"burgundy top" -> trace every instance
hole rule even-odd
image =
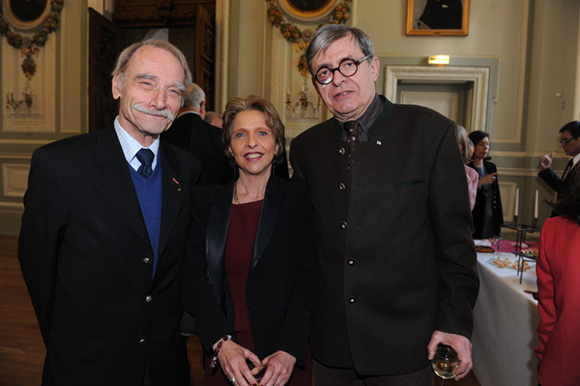
[[[231,294],[234,307],[235,323],[234,327],[236,331],[251,331],[249,316],[246,301],[246,285],[249,274],[256,236],[263,200],[235,205],[231,205],[231,213],[229,227],[227,235],[225,253],[225,270],[229,284],[229,290]]]
[[[237,343],[250,350],[255,351],[246,299],[246,284],[250,272],[250,268],[263,200],[236,205],[232,203],[230,221],[226,240],[225,257],[225,271],[229,284],[229,290],[232,297],[235,315],[234,327],[236,332]],[[292,376],[286,386],[312,386],[312,362],[309,348],[305,368],[294,367]],[[230,382],[221,369],[210,369],[209,364],[209,358],[205,357],[204,363],[205,375],[205,385],[210,386],[231,386]]]

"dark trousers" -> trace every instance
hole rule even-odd
[[[144,377],[143,386],[151,386],[151,383],[150,374],[148,362],[146,364],[145,373]]]
[[[313,368],[316,386],[433,386],[434,382],[433,372],[430,366],[414,373],[399,375],[371,376],[363,376],[357,373],[354,368],[345,369],[328,367],[313,359]]]

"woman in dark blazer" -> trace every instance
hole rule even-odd
[[[310,385],[312,377],[307,352],[307,342],[314,305],[314,296],[316,285],[316,266],[311,204],[309,200],[306,185],[302,182],[285,180],[272,175],[274,164],[284,146],[284,128],[274,107],[266,100],[256,97],[230,99],[224,114],[224,141],[227,152],[232,155],[239,177],[232,183],[218,190],[198,190],[195,195],[196,209],[194,213],[194,258],[189,260],[184,270],[184,292],[185,304],[203,303],[203,312],[194,312],[196,329],[206,349],[215,353],[224,373],[210,366],[211,361],[206,360],[206,385],[253,385],[255,381],[245,362],[229,360],[236,353],[242,353],[255,367],[253,374],[265,367],[262,383],[269,386],[296,385]],[[192,277],[205,274],[206,270],[213,288],[213,297],[200,282]]]
[[[474,131],[468,135],[474,145],[473,161],[468,165],[478,172],[479,176],[478,186],[475,205],[472,211],[473,223],[475,230],[473,234],[474,239],[486,239],[501,234],[501,224],[503,224],[503,212],[498,181],[497,177],[499,174],[494,163],[489,162],[489,134],[481,131]]]

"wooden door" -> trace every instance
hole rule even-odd
[[[203,88],[206,94],[207,110],[214,109],[215,83],[215,24],[216,0],[116,0],[113,16],[113,20],[121,29],[122,41],[125,46],[148,35],[156,29],[167,29],[168,41],[179,47],[186,57],[193,75],[193,81]]]
[[[215,98],[215,15],[211,16],[207,9],[201,5],[198,5],[196,25],[196,34],[194,76],[194,82],[198,84],[206,93],[206,111],[215,110],[214,102]]]
[[[118,101],[113,99],[111,82],[112,78],[111,74],[115,66],[117,57],[120,52],[120,37],[119,28],[103,16],[93,9],[89,7],[89,127],[89,131],[95,131],[100,129],[113,122],[118,113]]]

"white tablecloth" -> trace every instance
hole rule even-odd
[[[472,335],[474,372],[481,386],[537,386],[536,371],[537,361],[534,350],[537,345],[536,329],[539,322],[537,303],[530,294],[523,292],[527,290],[537,292],[535,263],[530,263],[535,268],[524,272],[521,285],[516,270],[509,268],[499,268],[489,263],[495,256],[491,253],[478,253],[478,264],[480,276],[480,291],[474,311],[474,330]],[[506,257],[514,261],[515,257],[512,253],[498,253],[502,259]]]

